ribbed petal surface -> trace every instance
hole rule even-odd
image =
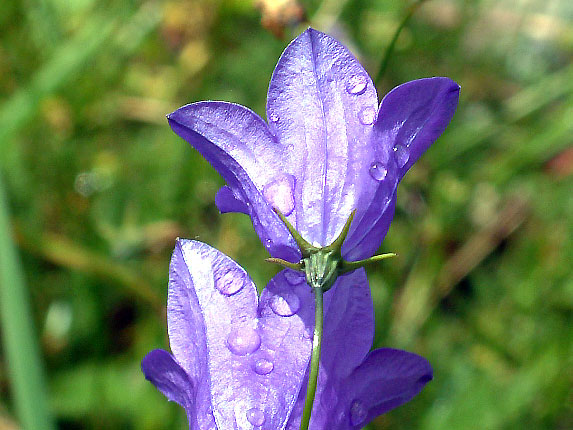
[[[201,430],[214,428],[223,429],[253,429],[274,430],[283,428],[298,395],[310,355],[314,307],[313,298],[306,284],[290,285],[283,272],[273,278],[258,302],[255,286],[244,270],[228,257],[207,245],[195,241],[179,240],[171,262],[168,308],[168,321],[171,349],[176,360],[196,384],[195,397],[197,420]]]

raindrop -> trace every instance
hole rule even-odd
[[[263,425],[265,421],[265,417],[263,412],[260,409],[256,408],[252,408],[246,412],[246,417],[247,419],[253,426],[258,427]]]
[[[269,121],[274,123],[278,122],[279,118],[278,114],[271,112],[268,117]]]
[[[233,354],[241,356],[254,352],[260,347],[261,341],[259,334],[254,329],[247,327],[241,327],[231,331],[227,339],[227,344],[229,349]]]
[[[269,360],[264,358],[261,358],[255,361],[253,368],[254,370],[258,375],[266,375],[272,372],[274,368],[274,366],[273,362]]]
[[[229,270],[222,276],[218,278],[215,284],[215,288],[222,294],[226,296],[231,296],[237,293],[242,289],[245,284],[245,280],[243,275],[241,272],[234,270]]]
[[[366,107],[359,112],[358,117],[360,122],[364,125],[369,125],[373,124],[376,118],[376,110],[372,107]]]
[[[367,416],[368,411],[366,407],[362,402],[358,400],[354,400],[351,405],[350,410],[350,417],[351,425],[356,426],[362,424],[365,420]]]
[[[372,178],[378,181],[380,181],[384,180],[387,174],[387,170],[385,166],[380,162],[376,162],[372,163],[369,169],[369,172]]]
[[[294,315],[298,311],[300,307],[300,299],[295,293],[291,292],[285,292],[280,295],[274,295],[271,300],[270,306],[274,313],[280,316],[286,317]]]
[[[399,145],[394,148],[396,161],[397,163],[400,168],[404,167],[407,162],[408,162],[410,155],[408,149],[404,146]]]
[[[287,282],[291,285],[296,285],[301,284],[304,280],[304,275],[302,272],[298,272],[293,270],[287,270],[284,272],[284,276]]]
[[[367,87],[368,81],[366,75],[362,74],[358,74],[351,76],[348,80],[346,84],[346,89],[348,93],[355,95],[359,95],[364,93]]]
[[[293,175],[286,174],[268,183],[263,189],[263,194],[265,198],[272,206],[280,211],[283,215],[287,216],[293,212],[295,205],[293,192],[295,179]]]

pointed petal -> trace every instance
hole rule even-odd
[[[381,104],[375,128],[386,145],[391,145],[394,149],[394,154],[402,177],[421,155],[442,133],[452,118],[458,103],[460,87],[457,83],[448,78],[440,77],[413,80],[395,88],[385,96]]]
[[[376,251],[386,234],[393,216],[398,183],[407,171],[428,147],[438,138],[452,118],[458,101],[460,86],[448,78],[437,77],[411,81],[397,87],[385,96],[380,106],[372,140],[375,154],[370,169],[370,182],[378,182],[375,192],[362,195],[357,207],[356,222],[343,249],[345,257],[351,261],[369,257]]]
[[[286,48],[275,69],[268,91],[267,117],[271,119],[270,129],[284,146],[290,148],[287,165],[296,179],[294,198],[296,220],[289,220],[308,242],[328,245],[335,239],[366,187],[374,187],[375,183],[368,181],[368,167],[363,160],[371,160],[373,150],[370,143],[377,107],[376,91],[369,76],[351,53],[335,39],[313,29],[308,29],[298,37]]]
[[[150,352],[144,357],[141,364],[142,370],[147,380],[151,382],[171,401],[176,402],[186,408],[191,402],[193,395],[193,385],[188,375],[167,351],[158,349]]]
[[[339,404],[331,409],[329,416],[330,422],[324,427],[338,430],[359,429],[374,418],[391,410],[407,402],[420,392],[425,385],[433,378],[432,368],[425,358],[409,352],[385,348],[372,351],[363,363],[344,381],[340,385],[339,391],[340,399]]]
[[[227,186],[224,186],[220,188],[215,197],[215,203],[221,213],[235,212],[247,214],[248,216],[248,207],[245,203],[235,196],[231,188]]]
[[[284,247],[297,249],[288,232],[272,210],[272,205],[282,206],[288,203],[293,191],[283,181],[276,185],[276,181],[279,173],[284,176],[284,148],[270,132],[265,122],[257,115],[245,107],[230,103],[209,101],[190,104],[179,109],[168,116],[168,121],[174,132],[191,144],[219,173],[225,179],[230,193],[226,189],[218,197],[217,204],[222,212],[231,211],[248,212],[252,219],[255,230],[273,256],[293,259],[292,253],[281,252]],[[265,193],[265,187],[271,189]]]
[[[311,342],[307,327],[313,314],[312,296],[304,294],[309,288],[292,288],[281,273],[269,283],[258,306],[257,293],[253,283],[244,270],[228,257],[207,245],[195,241],[179,240],[172,261],[168,313],[170,341],[175,357],[197,382],[198,419],[207,421],[211,409],[218,428],[249,429],[258,421],[262,430],[277,429],[284,425],[299,391],[310,354]]]
[[[146,379],[155,385],[158,390],[166,396],[168,400],[176,402],[185,408],[189,421],[189,425],[190,429],[197,428],[196,416],[194,398],[194,387],[192,381],[180,365],[174,360],[173,356],[166,351],[158,349],[150,352],[145,356],[141,363],[141,367]]]

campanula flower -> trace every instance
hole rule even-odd
[[[215,200],[220,212],[243,212],[251,217],[255,230],[272,257],[295,261],[300,260],[300,252],[294,240],[273,209],[280,211],[305,240],[314,245],[329,245],[340,232],[352,211],[357,211],[341,254],[349,261],[371,257],[385,236],[394,212],[397,185],[409,168],[443,131],[453,116],[458,101],[459,85],[447,78],[428,78],[409,82],[395,88],[378,104],[376,90],[369,76],[352,54],[336,40],[310,27],[294,40],[283,53],[273,73],[268,91],[266,111],[267,122],[246,107],[231,103],[210,101],[189,104],[167,116],[172,129],[199,151],[223,177],[227,184],[220,189]]]
[[[446,127],[458,103],[459,86],[448,78],[430,78],[409,82],[392,90],[379,104],[372,80],[348,50],[333,38],[310,28],[290,43],[278,62],[268,90],[266,121],[250,110],[232,103],[208,101],[190,104],[167,116],[172,129],[201,153],[227,181],[214,198],[221,212],[243,212],[251,217],[255,230],[275,261],[306,273],[288,269],[274,276],[259,298],[252,281],[243,269],[225,255],[200,242],[179,240],[171,260],[168,307],[168,325],[172,354],[162,350],[151,351],[141,363],[145,375],[164,395],[186,408],[190,429],[211,430],[244,429],[285,430],[299,429],[305,401],[307,380],[319,368],[316,394],[310,395],[310,430],[345,430],[360,428],[372,418],[408,401],[433,377],[428,361],[412,353],[390,349],[371,350],[374,328],[373,307],[365,271],[356,261],[370,257],[384,238],[393,215],[398,181]],[[319,337],[315,321],[324,321]],[[311,352],[317,366],[309,366]],[[322,348],[312,340],[322,339]]]
[[[265,430],[298,429],[304,401],[305,374],[310,357],[314,307],[313,294],[300,273],[285,269],[271,280],[259,298],[255,286],[243,268],[222,253],[203,243],[187,240],[178,240],[170,265],[168,305],[168,328],[172,355],[164,350],[153,350],[141,361],[144,375],[169,399],[185,407],[190,429],[197,430],[259,429]],[[337,430],[358,429],[374,417],[406,402],[419,392],[432,377],[431,367],[424,358],[407,352],[390,349],[381,349],[370,352],[374,331],[374,318],[370,292],[364,269],[361,268],[339,279],[325,297],[325,326],[319,383],[310,428],[316,430]]]

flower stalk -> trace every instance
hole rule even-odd
[[[315,322],[313,335],[312,352],[309,377],[303,414],[302,416],[300,430],[308,430],[317,386],[319,370],[321,348],[323,327],[323,292],[322,288],[313,288],[315,296]]]

